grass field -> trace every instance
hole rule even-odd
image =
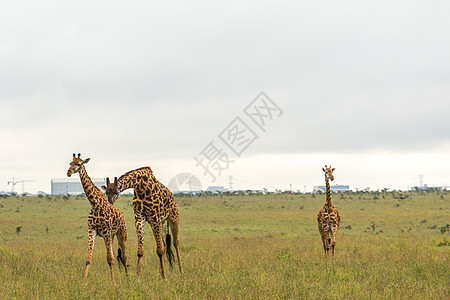
[[[333,200],[343,218],[338,232],[335,259],[325,259],[317,225],[316,216],[324,201],[324,195],[298,194],[181,196],[176,198],[181,213],[180,241],[184,274],[180,275],[176,267],[167,271],[167,283],[160,278],[154,240],[149,225],[145,227],[145,254],[141,278],[136,278],[137,242],[130,196],[121,196],[115,204],[125,213],[129,231],[127,254],[130,267],[128,276],[115,265],[115,282],[110,282],[104,242],[101,238],[97,238],[87,286],[82,282],[87,244],[87,217],[91,206],[85,197],[16,197],[0,198],[0,299],[205,299],[284,299],[295,298],[330,299],[449,299],[450,265],[449,229],[450,217],[450,192],[421,193],[388,193],[367,193],[333,194]]]

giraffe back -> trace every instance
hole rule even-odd
[[[120,230],[127,230],[125,218],[121,210],[108,202],[104,196],[104,201],[102,201],[98,204],[91,207],[88,219],[88,224],[89,228],[94,228],[99,236],[103,236],[109,231],[113,236]]]
[[[156,178],[152,173],[147,178],[136,187],[134,191],[136,197],[142,200],[142,206],[141,208],[144,216],[151,216],[154,218],[158,218],[161,220],[165,220],[169,214],[178,214],[178,209],[173,196],[172,192],[160,182]]]

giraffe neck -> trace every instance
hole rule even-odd
[[[78,172],[80,177],[81,183],[83,187],[85,193],[91,205],[91,206],[95,206],[99,204],[101,204],[100,203],[104,197],[104,195],[97,186],[93,183],[91,179],[87,173],[84,164],[79,172]]]
[[[328,177],[325,177],[326,189],[326,205],[327,207],[331,207],[333,203],[332,202],[331,190],[330,186],[329,179]]]
[[[118,184],[118,191],[119,193],[127,189],[131,188],[135,188],[143,181],[147,182],[156,180],[157,179],[153,176],[152,171],[149,167],[145,167],[130,171],[124,174],[119,178],[117,182]]]

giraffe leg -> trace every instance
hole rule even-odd
[[[332,256],[334,256],[334,255],[336,240],[337,227],[333,227],[332,234],[331,242],[331,246]]]
[[[332,216],[329,214],[328,213],[325,227],[327,246],[327,255],[328,257],[332,256],[332,243],[333,231],[333,227]]]
[[[84,280],[85,284],[87,282],[87,278],[91,262],[93,249],[94,247],[95,239],[96,235],[96,231],[94,229],[90,228],[88,230],[88,248],[86,258],[86,266],[84,274]]]
[[[154,236],[156,243],[156,252],[159,258],[160,264],[161,275],[164,280],[166,280],[166,278],[164,268],[164,259],[163,261],[165,251],[165,247],[162,235],[162,222],[159,220],[152,220],[152,221],[151,225]]]
[[[326,258],[327,257],[328,247],[326,231],[326,224],[323,216],[320,211],[319,213],[318,220],[318,227],[320,235],[322,240],[324,250],[324,254]]]
[[[322,239],[324,251],[324,255],[326,259],[327,256],[327,240],[325,236],[323,234],[321,237]]]
[[[329,253],[329,249],[330,245],[329,243],[329,239],[326,233],[324,233],[323,240],[325,254],[325,258],[328,257]]]
[[[126,246],[127,242],[127,231],[126,227],[121,229],[120,229],[118,233],[117,232],[118,242],[118,255],[117,259],[119,260],[119,267],[121,262],[123,266],[124,266],[126,274],[128,273],[127,264]]]
[[[141,214],[136,214],[135,212],[135,224],[138,240],[138,249],[137,254],[138,258],[137,265],[137,275],[140,275],[141,269],[142,260],[144,253],[144,223],[145,221]]]
[[[179,241],[178,237],[179,227],[179,218],[178,215],[175,219],[175,216],[173,219],[169,219],[169,226],[170,226],[173,237],[173,243],[176,251],[178,264],[179,266],[179,270],[181,274],[183,273],[181,260],[180,256]]]
[[[332,236],[333,236],[331,224],[328,224],[327,227],[326,232],[327,250],[327,255],[328,257],[332,256]]]
[[[341,218],[339,213],[336,208],[335,214],[336,212],[336,223],[334,224],[335,226],[334,225],[333,238],[334,243],[333,246],[333,256],[334,254],[334,250],[336,242],[336,235],[340,225]]]
[[[112,281],[113,279],[113,272],[114,260],[114,256],[112,246],[112,242],[111,233],[109,232],[104,234],[104,240],[107,252],[107,260],[108,264],[110,267],[110,277]]]

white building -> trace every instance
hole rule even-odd
[[[60,195],[77,194],[81,194],[85,192],[82,186],[79,178],[57,178],[51,180],[51,195]],[[94,184],[101,189],[101,185],[105,185],[105,178],[91,178]]]
[[[349,189],[349,185],[332,185],[334,186],[330,186],[331,191],[334,192],[347,192],[351,189]],[[325,192],[326,190],[326,186],[314,186],[314,192],[319,192],[317,191]]]
[[[446,186],[442,186],[432,187],[428,186],[428,184],[424,184],[423,186],[414,186],[409,190],[415,191],[422,190],[420,191],[435,190],[439,190],[439,191],[447,189],[447,187]]]
[[[207,191],[215,193],[220,192],[227,192],[228,190],[228,189],[222,186],[209,186],[207,189]]]

